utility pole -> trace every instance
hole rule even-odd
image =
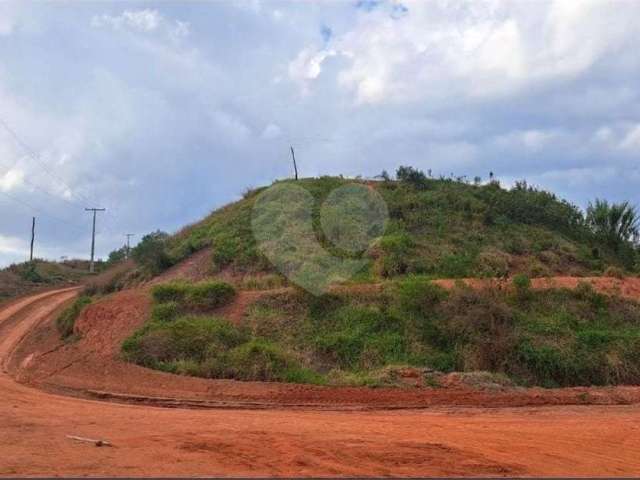
[[[126,252],[125,259],[128,259],[130,255],[130,238],[133,236],[135,236],[135,234],[129,233],[127,234],[125,234],[127,238],[126,247]]]
[[[95,237],[96,217],[96,213],[99,211],[103,212],[107,209],[103,208],[85,208],[85,211],[89,211],[93,212],[93,223],[92,234],[91,253],[90,268],[89,272],[94,274],[94,264],[95,242]]]
[[[35,227],[36,217],[32,217],[31,241],[30,248],[30,262],[34,261],[33,260],[34,241],[35,237]]]
[[[293,146],[290,146],[290,148],[292,156],[294,169],[295,175],[295,179],[297,182],[298,178],[298,173],[294,150]]]

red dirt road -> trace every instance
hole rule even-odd
[[[0,312],[0,431],[0,475],[151,475],[158,476],[181,475],[322,476],[353,475],[480,475],[619,476],[640,474],[640,404],[622,405],[559,406],[508,408],[442,408],[394,411],[250,410],[219,409],[207,410],[172,409],[101,402],[52,394],[16,382],[12,376],[20,373],[20,365],[11,366],[28,336],[49,323],[53,312],[75,294],[72,290],[46,293],[5,306]],[[110,440],[112,447],[98,447],[66,438],[66,434]],[[29,363],[27,355],[19,363]]]

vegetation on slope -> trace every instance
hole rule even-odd
[[[256,302],[242,325],[235,326],[221,318],[192,313],[163,295],[157,296],[152,318],[123,345],[126,358],[139,364],[172,372],[214,378],[348,384],[376,384],[384,368],[401,365],[449,371],[486,371],[508,375],[517,384],[552,386],[623,384],[640,382],[640,304],[596,293],[586,282],[575,291],[565,290],[531,291],[527,277],[519,276],[510,290],[475,290],[460,286],[451,291],[443,290],[422,276],[412,276],[389,283],[381,293],[376,288],[355,293],[349,289],[339,293],[315,297],[297,290],[271,294]]]
[[[370,281],[410,274],[425,274],[434,277],[478,277],[501,276],[523,273],[533,276],[560,274],[583,275],[601,273],[611,265],[632,272],[638,270],[638,254],[635,244],[638,228],[636,211],[627,204],[611,205],[598,200],[585,214],[576,207],[550,193],[535,188],[522,181],[507,191],[495,181],[484,184],[449,178],[433,179],[410,167],[400,167],[397,179],[365,183],[379,193],[388,206],[390,221],[383,236],[359,256],[367,261],[358,281]],[[157,232],[146,237],[133,254],[154,275],[203,247],[212,246],[213,257],[212,272],[227,269],[242,272],[273,272],[272,264],[258,250],[251,227],[252,208],[261,188],[247,193],[243,199],[218,210],[205,219],[170,237]],[[333,248],[320,226],[320,206],[332,191],[343,185],[360,181],[333,177],[322,177],[315,179],[302,179],[294,183],[308,190],[317,202],[312,221],[319,240],[327,250]]]
[[[201,282],[196,284],[176,283],[155,286],[153,290],[154,305],[151,318],[141,329],[123,343],[123,352],[126,358],[141,365],[170,372],[213,378],[231,378],[247,380],[309,382],[317,380],[321,377],[308,369],[303,368],[295,355],[288,353],[277,344],[263,337],[255,336],[246,328],[238,328],[221,318],[195,313],[217,308],[230,302],[235,294],[233,287],[222,282]]]
[[[79,297],[56,318],[56,326],[62,338],[66,340],[72,338],[76,320],[85,307],[89,305],[92,301],[91,297],[84,295]]]
[[[295,235],[296,242],[318,242],[329,252],[364,261],[362,269],[350,280],[341,280],[348,285],[382,283],[382,288],[347,288],[317,297],[296,289],[274,292],[256,301],[239,327],[211,314],[214,309],[234,299],[234,288],[220,283],[190,285],[184,282],[155,287],[153,317],[122,346],[127,359],[143,365],[177,373],[216,378],[292,381],[320,383],[379,384],[382,373],[402,365],[444,371],[487,371],[507,376],[519,384],[551,386],[640,383],[640,304],[599,294],[586,284],[575,290],[531,291],[529,276],[572,275],[606,275],[619,277],[639,270],[638,214],[628,203],[612,204],[597,199],[585,212],[551,194],[519,181],[512,189],[503,189],[497,181],[468,183],[464,178],[434,178],[410,167],[400,167],[393,181],[385,172],[377,182],[328,177],[277,182],[278,186],[289,184],[305,188],[316,202],[311,217],[314,235]],[[172,236],[157,232],[145,236],[131,254],[148,275],[154,275],[203,248],[212,247],[211,274],[224,271],[225,279],[248,273],[235,287],[288,284],[259,250],[252,228],[254,204],[264,188],[247,192],[243,199],[213,212],[210,216]],[[388,209],[389,220],[384,231],[364,252],[347,254],[326,238],[319,209],[338,187],[356,182],[380,194]],[[513,276],[511,289],[476,291],[462,286],[447,292],[429,282],[434,278],[501,277]],[[314,252],[313,245],[296,245],[294,250]]]
[[[36,260],[12,265],[0,271],[0,301],[10,298],[31,293],[46,287],[59,286],[78,283],[89,276],[89,269],[88,262],[80,260],[69,260],[62,262],[55,262],[37,259]]]

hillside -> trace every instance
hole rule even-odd
[[[272,188],[249,191],[244,198],[213,212],[210,216],[172,236],[150,234],[132,253],[143,268],[153,268],[155,274],[174,264],[174,268],[153,280],[153,309],[146,323],[123,343],[123,354],[129,361],[168,372],[212,378],[346,385],[398,385],[406,373],[420,384],[438,385],[448,372],[489,372],[490,383],[559,386],[640,383],[640,308],[636,296],[594,286],[594,277],[630,275],[637,270],[636,223],[632,217],[624,229],[610,229],[624,208],[599,201],[585,215],[575,206],[521,182],[508,191],[494,181],[484,185],[449,179],[430,179],[418,171],[404,166],[398,170],[399,180],[366,181],[327,177],[277,182]],[[571,288],[561,282],[532,288],[531,277],[577,276]],[[348,233],[367,231],[373,241],[359,250],[350,248]],[[345,193],[354,183],[362,196],[354,200]],[[336,191],[347,208],[334,206]],[[485,278],[456,285],[455,279]]]
[[[46,288],[78,283],[88,277],[88,261],[78,260],[70,260],[62,262],[55,262],[37,259],[32,262],[26,262],[12,265],[0,271],[0,302],[7,299],[28,294]]]
[[[582,212],[576,207],[550,193],[535,189],[523,182],[508,191],[495,182],[480,186],[450,179],[424,179],[418,184],[407,181],[358,182],[373,188],[387,204],[390,219],[384,234],[372,247],[360,254],[365,264],[356,281],[372,282],[407,274],[423,274],[435,278],[498,277],[523,273],[533,277],[555,275],[600,275],[610,266],[631,271],[637,270],[636,253],[630,244],[613,245],[594,234],[586,225]],[[211,271],[229,270],[240,273],[271,272],[273,268],[268,260],[258,251],[251,226],[252,209],[258,194],[265,189],[257,189],[247,193],[243,199],[219,209],[200,222],[186,228],[168,240],[168,263],[175,263],[205,247],[213,247]],[[279,182],[303,187],[311,193],[316,201],[313,220],[317,236],[326,248],[332,248],[321,228],[318,212],[322,203],[333,190],[355,181],[331,177]]]

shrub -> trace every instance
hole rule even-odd
[[[610,204],[607,200],[596,199],[594,203],[589,203],[586,216],[586,223],[598,237],[612,246],[616,247],[625,242],[631,242],[637,240],[640,230],[640,218],[635,207],[626,202]]]
[[[166,322],[174,320],[178,316],[180,312],[179,304],[176,302],[168,302],[154,305],[152,311],[151,316],[152,320],[160,322]]]
[[[488,249],[479,254],[476,260],[476,265],[475,269],[481,277],[505,277],[509,272],[509,266],[511,258],[510,255],[500,251],[492,249]]]
[[[396,176],[399,181],[406,183],[418,189],[423,189],[427,188],[427,178],[423,171],[414,168],[410,166],[400,166],[396,172]]]
[[[64,310],[56,319],[56,326],[63,339],[67,339],[72,336],[76,320],[84,308],[92,302],[91,298],[87,296],[81,296],[75,300],[73,304]]]
[[[440,310],[442,317],[440,328],[443,336],[453,348],[459,352],[458,368],[474,370],[504,371],[508,366],[509,358],[516,339],[514,330],[515,318],[514,312],[505,302],[498,292],[491,290],[475,290],[468,288],[456,288],[443,303]]]
[[[110,265],[123,261],[127,258],[129,251],[126,245],[124,245],[117,249],[112,251],[109,253],[107,263]]]
[[[520,300],[528,300],[531,296],[531,280],[527,275],[523,274],[518,274],[513,277],[512,283],[516,294],[516,298]]]
[[[235,296],[235,290],[229,283],[211,281],[209,282],[202,282],[190,285],[186,289],[185,302],[187,309],[200,310],[210,310],[224,305],[230,302]]]
[[[132,249],[131,255],[138,265],[139,265],[151,275],[156,275],[169,268],[172,264],[171,260],[166,250],[168,235],[163,232],[157,231],[152,233],[145,235],[137,246]]]
[[[26,262],[19,270],[20,277],[24,280],[29,282],[36,283],[45,283],[46,281],[45,277],[37,270],[37,264],[34,260],[30,262]]]
[[[188,285],[183,282],[174,282],[170,283],[160,284],[153,287],[152,292],[153,300],[157,303],[175,302],[179,304],[185,303],[184,302]]]
[[[425,277],[417,276],[410,276],[395,283],[394,293],[398,303],[402,311],[427,315],[431,314],[439,303],[447,297],[447,292],[441,287],[433,283]]]
[[[191,284],[184,282],[173,282],[155,286],[152,291],[152,297],[156,303],[175,302],[181,310],[194,311],[211,310],[229,303],[235,295],[235,289],[229,283],[214,281],[206,281]]]
[[[399,231],[397,232],[383,236],[379,241],[378,245],[383,254],[378,260],[379,270],[380,276],[389,277],[405,273],[409,270],[409,262],[415,245],[412,239],[406,231]]]
[[[306,376],[304,370],[292,356],[284,352],[282,348],[264,339],[255,338],[229,351],[226,359],[227,367],[227,376],[242,380],[265,381],[288,381]]]
[[[215,318],[187,316],[168,323],[158,319],[153,320],[135,333],[123,343],[122,350],[126,359],[144,366],[155,368],[173,373],[214,378],[232,378],[240,380],[273,381],[289,381],[309,383],[322,383],[324,379],[321,375],[303,367],[297,359],[277,344],[266,339],[254,336],[222,319]]]
[[[150,322],[123,343],[123,351],[129,360],[148,366],[153,366],[159,363],[188,359],[200,362],[211,356],[235,347],[248,340],[247,333],[241,331],[226,321],[218,318],[186,316],[167,323],[155,322]]]
[[[624,277],[624,272],[621,268],[613,266],[608,266],[605,270],[603,274],[606,277],[611,277],[621,279],[625,278]]]
[[[382,365],[388,362],[401,362],[405,358],[406,346],[403,331],[403,324],[398,318],[388,315],[371,308],[349,306],[340,308],[323,321],[324,327],[318,325],[313,342],[320,353],[342,368],[366,368]]]

